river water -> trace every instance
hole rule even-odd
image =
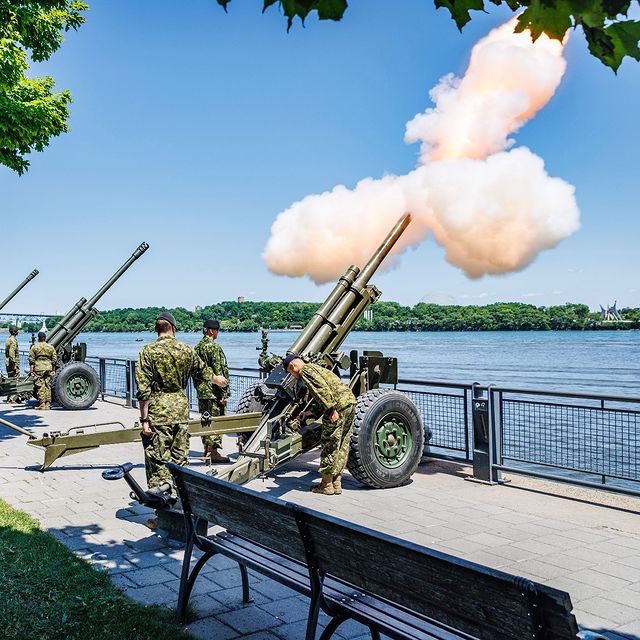
[[[504,332],[352,332],[342,349],[381,350],[385,355],[398,357],[400,377],[420,380],[491,384],[506,386],[640,396],[640,330],[625,331],[538,331]],[[153,333],[87,333],[78,338],[88,344],[88,355],[93,356],[134,359],[143,345],[155,339]],[[260,333],[220,333],[218,339],[226,354],[231,367],[257,367]],[[269,350],[283,355],[298,333],[289,331],[271,331],[269,335]],[[179,333],[178,338],[194,346],[201,337],[196,333]],[[29,345],[29,336],[19,335],[20,347],[26,349]]]

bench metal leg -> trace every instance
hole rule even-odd
[[[242,585],[243,603],[247,604],[253,601],[253,599],[250,594],[249,582],[248,573],[246,566],[242,564],[239,564],[241,575]]]
[[[320,637],[320,640],[329,640],[335,632],[340,625],[348,619],[346,616],[337,615],[331,619],[327,626],[324,630]]]
[[[178,599],[178,617],[180,621],[184,620],[189,599],[196,579],[201,569],[212,556],[216,553],[208,550],[200,558],[189,575],[189,569],[193,546],[193,538],[190,538],[189,542],[186,546],[181,575],[180,587]]]
[[[320,608],[320,592],[317,592],[313,594],[312,593],[305,637],[305,640],[315,640]]]

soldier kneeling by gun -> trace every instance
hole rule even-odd
[[[311,488],[312,492],[327,495],[342,494],[341,475],[346,465],[349,452],[349,445],[354,420],[356,399],[349,387],[341,382],[340,377],[323,367],[312,363],[306,363],[296,354],[289,354],[283,361],[284,368],[296,379],[302,379],[315,403],[323,409],[322,420],[320,471],[321,483]]]

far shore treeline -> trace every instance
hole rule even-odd
[[[623,322],[603,322],[598,312],[591,312],[587,305],[571,303],[555,306],[542,307],[521,303],[497,303],[480,306],[443,305],[420,303],[412,307],[393,302],[377,302],[371,308],[373,316],[369,319],[361,318],[354,329],[366,331],[476,331],[551,330],[640,329],[640,308],[625,308],[620,311]],[[319,303],[293,302],[240,302],[230,301],[199,308],[193,311],[182,308],[168,309],[175,315],[180,331],[200,331],[204,319],[213,318],[219,320],[223,329],[229,331],[255,332],[261,328],[276,329],[300,329],[307,323],[318,307]],[[127,308],[104,311],[89,323],[86,332],[136,332],[153,330],[155,318],[165,307],[149,307],[138,309]],[[23,323],[22,330],[26,332],[38,331],[40,323]],[[46,325],[51,328],[61,318],[47,318]]]

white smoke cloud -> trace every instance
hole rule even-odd
[[[446,259],[472,278],[518,270],[528,265],[540,251],[551,248],[579,228],[579,214],[572,185],[548,175],[541,159],[524,147],[503,151],[514,143],[509,137],[550,100],[567,66],[562,56],[562,44],[543,35],[533,44],[528,33],[515,34],[512,20],[478,42],[473,49],[469,66],[462,80],[448,75],[430,93],[435,105],[406,124],[406,142],[422,142],[419,167],[405,176],[386,176],[380,179],[365,178],[353,190],[341,185],[326,193],[308,196],[278,215],[263,255],[270,270],[281,275],[298,276],[309,275],[317,284],[336,279],[351,264],[362,265],[401,215],[410,210],[414,220],[393,250],[395,256],[431,235],[445,250]],[[394,265],[394,259],[384,262],[387,269]]]

